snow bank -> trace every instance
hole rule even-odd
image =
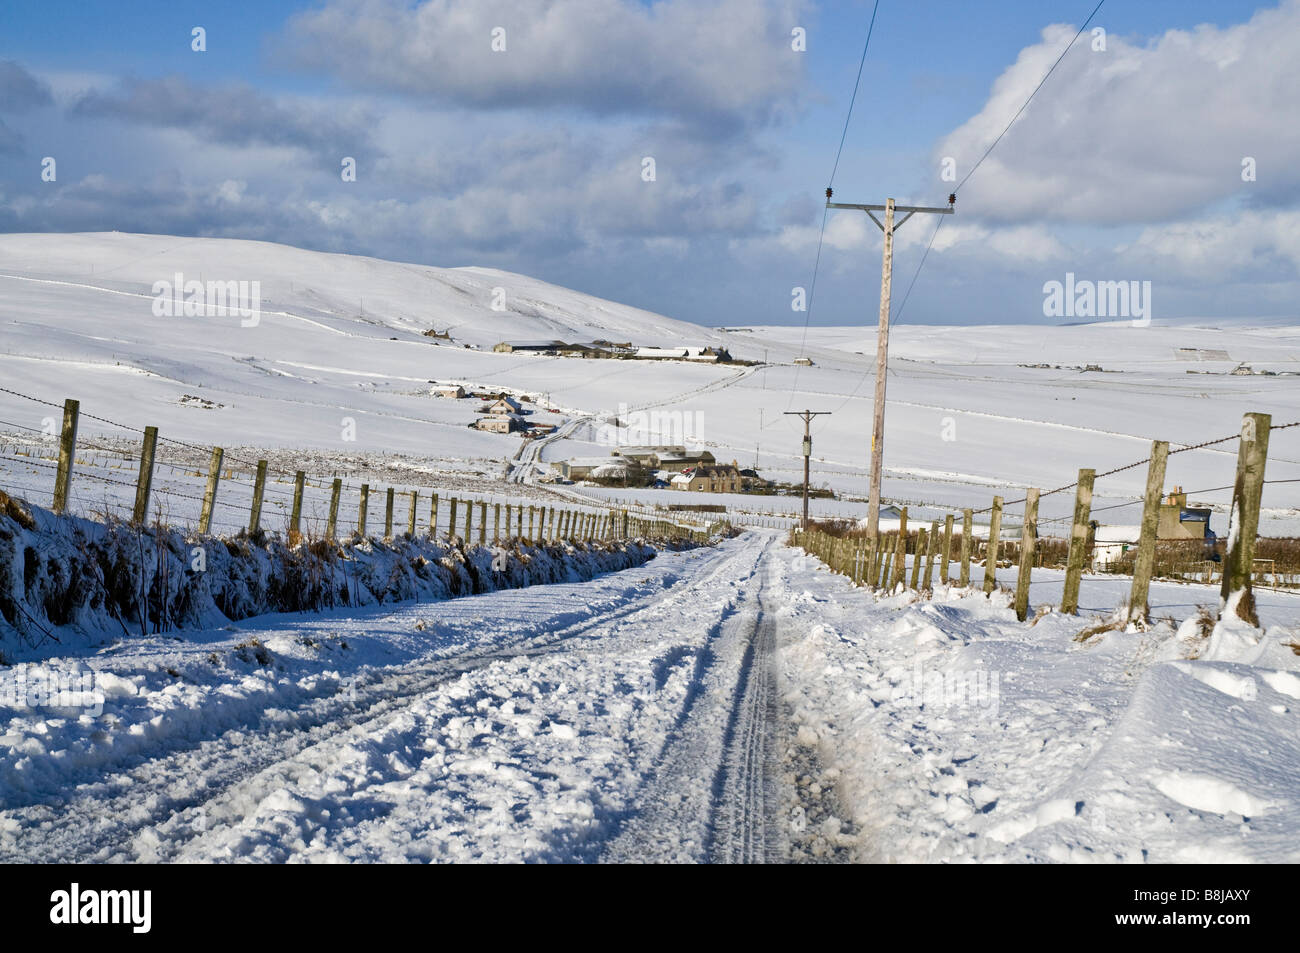
[[[318,540],[290,546],[277,536],[262,534],[226,538],[188,534],[176,529],[137,528],[121,523],[101,523],[22,506],[7,497],[0,501],[0,650],[6,659],[47,657],[115,638],[184,629],[212,628],[260,614],[383,604],[415,599],[433,600],[544,583],[573,582],[646,563],[663,544],[641,540],[533,545],[517,538],[502,546],[471,545],[463,540],[403,535],[391,540],[355,539],[334,544]]]

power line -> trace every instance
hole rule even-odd
[[[827,186],[833,186],[835,176],[841,156],[860,84],[862,74],[870,43],[879,4],[879,0],[876,0],[869,25],[851,98],[831,175]]]
[[[845,143],[874,27],[879,0],[875,1],[850,101],[827,188],[828,197],[833,184]],[[805,308],[805,318],[799,353],[800,358],[805,357],[807,336],[811,318],[814,297],[824,239],[828,210],[824,209],[820,227],[813,273]],[[789,409],[796,391],[801,365],[796,364],[787,410]]]
[[[955,188],[954,192],[959,191],[993,150],[1024,111],[1037,93],[1043,86],[1106,1],[1100,0],[1071,40],[1065,47],[1050,68],[1011,119]]]
[[[1071,40],[1061,52],[1050,68],[1003,129],[953,190],[954,195],[959,191],[998,144],[1023,112],[1081,35],[1091,22],[1106,0],[1100,0]],[[920,261],[899,307],[895,321],[899,318],[924,265],[935,238],[943,223],[941,218]]]

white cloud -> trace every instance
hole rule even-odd
[[[1285,277],[1293,279],[1300,274],[1300,211],[1249,211],[1233,216],[1221,216],[1145,228],[1131,245],[1116,250],[1131,261],[1160,267],[1187,278],[1203,281],[1239,279],[1246,273],[1268,274],[1275,279]]]
[[[704,122],[721,133],[770,120],[791,109],[802,85],[803,58],[790,47],[790,28],[800,22],[801,0],[664,0],[649,6],[630,0],[429,0],[413,5],[395,0],[330,0],[320,8],[292,17],[285,41],[296,63],[333,74],[349,85],[407,94],[429,103],[484,108],[571,107],[597,115],[630,114],[669,116]],[[504,51],[493,51],[493,30],[504,29]]]
[[[1144,46],[1111,33],[1105,52],[1093,51],[1086,32],[964,189],[958,204],[984,219],[1126,223],[1175,218],[1235,194],[1264,203],[1292,200],[1300,186],[1300,123],[1295,122],[1300,87],[1300,0],[1285,0],[1276,8],[1257,11],[1248,22],[1224,28],[1206,25],[1190,30],[1171,30]],[[1076,29],[1062,24],[1043,29],[1042,42],[1026,48],[995,83],[984,109],[940,142],[934,155],[955,157],[960,181],[1029,95]],[[1258,161],[1258,182],[1242,182],[1242,159],[1250,155]]]

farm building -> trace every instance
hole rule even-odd
[[[714,455],[706,450],[695,452],[671,453],[658,455],[657,469],[680,472],[689,467],[713,465],[716,461]]]
[[[1095,540],[1092,557],[1094,569],[1103,568],[1116,561],[1120,560],[1129,549],[1136,546],[1141,534],[1141,527],[1137,525],[1113,525],[1109,526],[1098,526],[1095,531]]]
[[[611,451],[611,455],[621,456],[634,461],[643,466],[653,469],[659,469],[659,460],[664,456],[681,456],[686,454],[686,447],[679,445],[663,445],[659,446],[630,446],[615,451]]]
[[[560,462],[555,465],[563,478],[576,481],[592,478],[601,479],[639,479],[642,474],[642,469],[636,462],[617,455],[601,457],[580,457]]]
[[[552,351],[564,346],[563,342],[556,340],[550,341],[528,341],[512,342],[502,341],[493,346],[493,351],[499,353],[530,352],[541,352]]]
[[[440,398],[459,399],[466,397],[466,392],[463,386],[457,385],[439,385],[432,388],[432,395]]]
[[[813,366],[814,363],[811,358],[805,357],[799,357],[794,360],[793,363],[800,366]]]
[[[684,360],[706,362],[731,361],[732,357],[725,348],[687,346],[689,347],[657,348],[646,347],[638,348],[633,356],[637,359],[646,360]]]

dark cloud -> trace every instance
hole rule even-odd
[[[51,105],[54,101],[49,87],[30,73],[18,63],[10,60],[0,60],[0,112],[20,112],[33,108]]]
[[[205,140],[235,147],[269,146],[295,148],[331,156],[354,155],[370,152],[368,131],[375,121],[369,113],[354,108],[343,111],[273,99],[243,85],[218,88],[199,87],[179,75],[157,79],[124,81],[112,92],[93,90],[81,96],[71,109],[72,116],[84,118],[104,117],[168,128],[184,129]]]

